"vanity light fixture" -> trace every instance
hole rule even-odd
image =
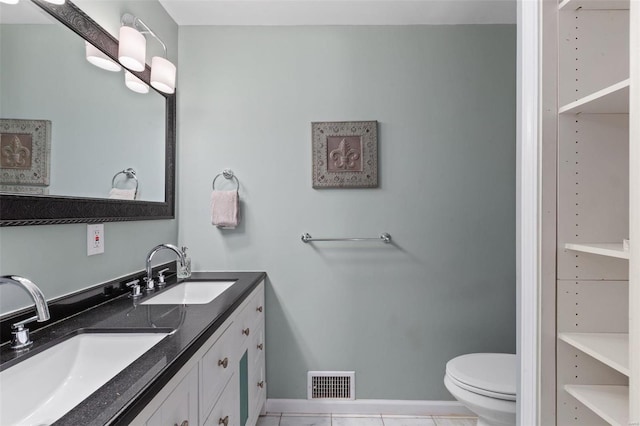
[[[92,44],[85,41],[85,47],[86,57],[87,61],[96,66],[105,70],[115,72],[119,72],[122,68],[118,63],[114,61]]]
[[[9,4],[16,4],[20,1],[18,0],[0,0],[0,3]]]
[[[143,34],[148,34],[154,38],[162,45],[164,53],[164,57],[158,56],[153,57],[151,63],[151,85],[159,91],[170,94],[175,93],[176,66],[166,58],[167,54],[166,46],[160,38],[140,19],[126,12],[122,17],[121,22],[118,59],[121,64],[125,67],[132,71],[144,71],[146,58],[146,40]]]
[[[133,74],[130,72],[125,70],[125,85],[131,90],[138,93],[145,94],[149,92],[149,86]]]

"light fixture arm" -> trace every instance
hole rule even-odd
[[[151,30],[149,26],[145,24],[142,20],[135,16],[129,13],[122,14],[121,25],[129,26],[137,30],[142,34],[149,34],[154,38],[162,45],[164,53],[164,57],[167,58],[167,49],[165,43]]]

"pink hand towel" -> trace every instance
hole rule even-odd
[[[113,188],[110,190],[109,197],[111,199],[130,200],[134,200],[136,195],[136,190],[134,189],[123,189]]]
[[[212,224],[218,227],[232,229],[238,226],[239,222],[239,197],[237,191],[223,191],[213,190],[211,197],[211,216]]]

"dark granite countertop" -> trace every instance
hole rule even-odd
[[[149,332],[176,331],[166,337],[55,423],[56,426],[123,425],[129,424],[136,416],[180,369],[243,301],[266,275],[264,272],[195,272],[188,281],[207,280],[237,281],[209,304],[183,305],[139,305],[142,301],[173,287],[173,284],[135,301],[126,294],[32,333],[34,344],[26,354],[17,356],[5,349],[2,354],[2,370],[48,348],[60,341],[80,333],[119,332]]]

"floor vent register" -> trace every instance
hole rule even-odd
[[[307,390],[308,390],[307,397],[311,400],[355,400],[355,371],[308,371]]]

